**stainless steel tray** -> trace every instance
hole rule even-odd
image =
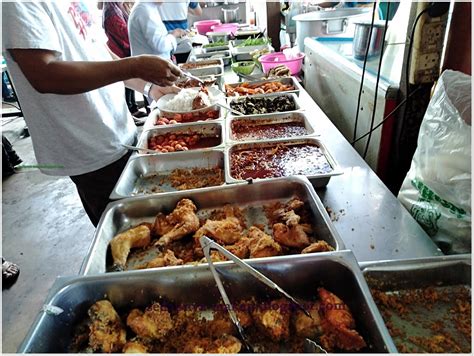
[[[220,144],[214,147],[194,149],[190,151],[207,151],[223,146],[225,134],[223,125],[219,122],[210,123],[204,122],[196,122],[198,123],[183,124],[160,126],[154,127],[142,132],[137,146],[141,148],[148,148],[148,139],[155,135],[159,134],[160,135],[168,133],[181,134],[192,132],[200,133],[206,135],[213,135],[217,134],[220,138]],[[189,151],[182,151],[176,152],[164,153],[156,152],[157,155],[181,155]]]
[[[115,187],[110,196],[111,200],[121,199],[123,198],[141,195],[157,195],[168,192],[179,191],[167,182],[159,185],[158,181],[169,176],[174,169],[211,168],[218,167],[222,169],[224,175],[224,154],[222,150],[211,150],[206,152],[192,151],[188,151],[178,157],[174,155],[168,155],[164,156],[158,155],[140,155],[132,157],[127,163]],[[138,190],[140,184],[139,180],[152,174],[156,174],[157,176],[152,185],[160,188],[162,192],[153,193],[149,192],[141,194]]]
[[[209,62],[210,63],[219,62],[219,64],[202,67],[194,68],[190,68],[190,64],[193,64],[197,62],[184,63],[179,65],[181,69],[183,69],[196,76],[208,76],[212,75],[216,76],[219,75],[223,75],[224,70],[223,67],[223,59],[213,59],[211,60],[204,60],[199,62],[199,64],[204,65]]]
[[[229,106],[233,103],[241,101],[248,98],[267,98],[272,99],[284,96],[290,97],[290,98],[295,104],[295,110],[286,111],[284,112],[298,111],[302,111],[305,109],[301,105],[300,101],[298,97],[295,93],[288,93],[284,92],[282,93],[262,94],[245,96],[233,97],[227,97],[227,105]],[[272,113],[262,114],[250,114],[245,116],[253,116],[255,117],[264,115],[278,113],[276,112]],[[231,112],[230,115],[234,116]]]
[[[117,308],[144,308],[161,297],[179,304],[188,305],[192,304],[212,307],[221,300],[218,290],[207,265],[201,265],[196,267],[176,268],[115,273],[106,275],[61,277],[56,280],[44,303],[44,306],[61,308],[64,312],[58,315],[40,311],[18,350],[21,353],[66,353],[71,342],[74,326],[86,318],[88,308],[97,301],[106,298]],[[279,284],[290,293],[301,299],[314,297],[317,287],[323,286],[340,297],[349,307],[356,321],[356,327],[369,345],[365,352],[395,352],[395,348],[363,278],[353,254],[349,250],[315,255],[307,255],[297,259],[286,257],[271,261],[250,261],[251,265]],[[255,297],[262,301],[278,297],[232,262],[223,262],[218,267],[226,283],[226,289],[233,300]]]
[[[264,147],[275,146],[276,144],[287,145],[307,144],[318,145],[331,166],[333,170],[329,173],[307,176],[307,177],[315,187],[322,187],[327,185],[331,177],[342,174],[343,173],[339,166],[320,139],[311,137],[305,138],[280,139],[256,141],[252,141],[236,143],[226,147],[226,183],[238,183],[243,181],[232,177],[231,172],[231,154],[233,150],[246,149],[257,147]],[[252,181],[271,180],[276,178],[264,178],[262,179],[255,179]]]
[[[143,126],[143,131],[153,128],[174,127],[178,127],[182,125],[198,123],[222,123],[224,118],[227,114],[227,111],[221,107],[217,106],[215,110],[219,110],[219,118],[214,120],[201,120],[182,123],[163,125],[157,125],[156,122],[160,114],[160,110],[158,108],[154,108],[150,113],[147,118]]]
[[[300,91],[299,86],[297,80],[293,77],[283,77],[285,78],[269,79],[262,80],[252,81],[248,83],[255,84],[260,84],[272,82],[279,82],[285,85],[293,85],[295,89],[293,90],[286,91],[282,92],[278,92],[278,94],[280,94],[295,93],[298,97]],[[231,87],[236,87],[244,83],[240,82],[238,83],[234,83],[226,84]],[[263,96],[267,96],[275,94],[276,93],[268,93],[266,94],[259,94]],[[227,97],[233,97],[228,95],[227,96],[227,91],[226,94]]]
[[[192,55],[189,58],[189,62],[193,62],[205,60],[210,59],[217,59],[211,57],[217,55],[221,54],[224,56],[220,59],[222,59],[224,67],[225,66],[230,65],[232,57],[231,54],[230,50],[223,50],[219,51],[215,51],[198,54]]]
[[[212,210],[221,208],[226,204],[236,205],[242,208],[247,207],[254,207],[246,210],[247,225],[263,223],[267,220],[261,206],[279,201],[286,202],[293,198],[297,197],[305,202],[309,211],[313,226],[318,238],[326,241],[337,250],[343,249],[344,245],[328,216],[324,207],[309,181],[305,177],[295,177],[275,179],[258,182],[251,184],[240,184],[179,192],[167,193],[156,196],[135,197],[121,200],[111,203],[107,207],[96,230],[94,238],[81,269],[80,274],[106,273],[108,249],[109,243],[115,235],[131,227],[143,222],[153,222],[158,212],[169,213],[174,209],[178,201],[184,198],[189,198],[195,203],[198,209],[198,216],[203,217],[207,216]],[[263,260],[272,260],[281,258],[284,256],[265,258]],[[296,259],[304,255],[291,255]],[[181,269],[189,266],[180,266]]]
[[[360,264],[362,272],[370,288],[375,288],[385,292],[398,293],[404,290],[422,289],[433,286],[439,292],[443,290],[450,295],[452,286],[465,286],[471,289],[471,254],[461,255],[441,256],[403,260],[368,262]],[[434,335],[439,335],[440,331],[434,332],[420,324],[424,323],[441,322],[446,330],[452,335],[459,333],[445,316],[450,314],[450,309],[455,306],[455,298],[453,294],[452,303],[444,303],[440,301],[431,307],[418,307],[414,306],[408,311],[409,315],[399,315],[394,309],[391,313],[390,321],[393,326],[412,336],[420,336],[431,339]],[[410,341],[400,337],[400,335],[393,335],[397,345],[410,346]],[[454,341],[460,346],[464,342],[463,348],[470,348],[470,341],[461,338]]]
[[[232,126],[234,122],[248,122],[254,125],[265,125],[279,123],[287,123],[292,122],[303,123],[306,129],[307,134],[301,137],[313,136],[316,135],[316,131],[312,125],[304,112],[293,111],[295,112],[276,113],[245,116],[231,116],[226,122],[226,144],[234,144],[250,140],[237,140],[233,134]]]

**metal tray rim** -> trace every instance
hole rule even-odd
[[[316,130],[311,122],[307,116],[305,111],[301,110],[296,110],[292,111],[280,112],[275,113],[241,116],[234,116],[230,115],[226,121],[226,146],[237,144],[251,142],[249,141],[238,141],[232,138],[232,123],[238,120],[245,119],[255,121],[269,119],[272,117],[278,118],[281,116],[285,116],[297,114],[301,114],[305,122],[311,129],[312,133],[300,136],[291,137],[295,139],[300,138],[307,138],[314,137],[316,138],[321,136]],[[264,140],[253,140],[251,141],[259,142]],[[284,140],[289,139],[287,138],[283,138]]]
[[[134,160],[143,159],[147,157],[153,156],[156,154],[138,154],[131,156],[127,162],[125,167],[122,172],[112,192],[109,197],[110,200],[117,200],[132,197],[131,195],[124,195],[117,193],[117,187],[125,175],[128,170],[130,170],[130,166],[131,166]],[[205,152],[219,152],[223,154],[224,160],[224,176],[225,174],[225,165],[226,163],[224,149],[222,148],[215,148]],[[153,196],[165,194],[163,192],[161,193],[154,193],[146,194],[146,196]],[[211,186],[206,188],[200,188],[185,190],[188,191],[193,191],[197,189],[203,189],[212,188]],[[199,154],[203,150],[194,150],[190,152],[198,151]],[[221,187],[226,185],[225,181],[222,185],[216,187]],[[160,153],[156,155],[161,155]]]
[[[149,135],[152,131],[160,132],[161,131],[175,130],[191,128],[209,125],[214,126],[220,127],[221,135],[221,142],[219,145],[207,148],[197,149],[192,150],[202,152],[225,147],[225,128],[222,120],[216,122],[218,120],[213,120],[214,122],[197,122],[186,124],[181,124],[161,126],[156,126],[143,131],[141,134],[136,147],[144,148],[148,148],[147,142]],[[156,155],[167,155],[180,154],[185,153],[190,151],[180,151],[178,152],[171,152],[161,153],[157,152]]]
[[[184,194],[188,194],[189,191],[179,191],[175,192],[167,192],[163,193],[158,196],[149,196],[149,195],[129,197],[123,199],[110,202],[106,207],[103,213],[95,231],[92,240],[82,264],[79,273],[81,275],[91,274],[88,272],[92,257],[100,236],[100,232],[104,227],[107,215],[117,207],[126,203],[152,199],[158,199],[170,196],[179,196]],[[289,177],[275,178],[274,180],[293,182],[301,184],[306,190],[308,194],[312,199],[321,213],[321,217],[336,243],[335,250],[337,251],[345,249],[345,245],[343,240],[330,219],[321,201],[309,180],[304,176],[293,176]],[[205,188],[201,188],[193,190],[191,195],[203,191],[203,189],[207,192],[218,191],[232,189],[236,186],[249,184],[244,181],[240,181],[235,184],[230,185],[228,184],[222,186]],[[275,257],[268,257],[264,259],[268,261]],[[170,267],[164,267],[161,269],[166,269]],[[301,256],[299,255],[289,255],[292,256]],[[180,267],[184,266],[176,266]]]
[[[330,260],[340,263],[350,270],[354,277],[355,281],[364,297],[370,312],[373,317],[373,322],[378,330],[388,352],[396,352],[397,350],[380,313],[370,293],[369,288],[353,254],[351,250],[340,250],[340,251],[321,253],[316,256],[305,256],[308,261],[315,260]],[[158,271],[154,269],[125,272],[117,272],[110,275],[68,276],[58,277],[49,291],[47,296],[43,305],[51,305],[61,292],[66,290],[76,283],[86,280],[90,281],[97,280],[101,280],[105,278],[109,280],[134,279],[131,277],[147,277],[151,280],[156,280],[161,275],[170,273],[171,269]],[[47,314],[43,311],[39,311],[21,344],[16,352],[22,353],[26,352],[27,348],[41,321]],[[276,265],[285,263],[288,258],[283,258],[278,261],[258,260],[249,261],[250,264],[256,268],[262,265]],[[199,266],[195,266],[193,271],[197,272],[202,270],[207,271],[203,273],[210,273],[208,265],[204,264]],[[235,264],[230,261],[220,263],[223,268],[229,268]]]
[[[225,148],[226,155],[225,159],[227,160],[226,169],[227,167],[226,176],[226,183],[231,184],[241,182],[245,182],[245,180],[236,179],[232,177],[231,173],[230,150],[236,146],[243,145],[262,144],[266,144],[286,142],[293,142],[297,143],[300,141],[315,141],[319,145],[328,161],[333,169],[333,171],[329,173],[314,175],[305,176],[309,179],[322,179],[326,178],[330,179],[331,177],[343,174],[342,170],[336,161],[329,152],[324,144],[319,137],[315,136],[304,136],[306,137],[295,138],[287,139],[289,138],[267,140],[238,142],[231,145],[227,145]],[[277,178],[259,178],[255,179],[252,179],[252,181],[259,181],[272,180]]]
[[[385,260],[361,262],[359,265],[362,271],[394,271],[418,269],[423,269],[438,266],[450,265],[459,263],[472,264],[472,254],[460,254],[458,255],[453,255],[435,256],[416,258],[393,260]]]
[[[286,80],[291,80],[292,85],[296,88],[293,90],[278,92],[278,93],[282,94],[293,93],[299,96],[300,91],[300,87],[297,81],[294,76],[289,77],[277,78],[272,79],[268,79],[252,81],[245,81],[254,84],[260,84],[277,81],[278,82],[282,82]],[[224,83],[228,86],[235,87],[243,83],[241,82],[235,82],[233,83]],[[228,98],[237,98],[240,96],[228,96],[225,90],[224,89],[225,96]],[[276,94],[274,93],[268,93],[264,94],[260,94],[258,95],[266,96]]]

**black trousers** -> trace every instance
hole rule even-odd
[[[135,100],[135,91],[131,89],[127,88],[125,88],[125,96],[127,105],[130,112],[132,114],[136,113],[138,111],[138,107]]]
[[[89,218],[94,226],[97,227],[102,214],[110,201],[109,197],[119,178],[132,152],[129,152],[120,159],[105,167],[96,171],[76,176],[71,176],[70,178],[75,184],[84,208]]]

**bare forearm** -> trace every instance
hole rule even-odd
[[[92,90],[120,81],[124,81],[133,77],[130,60],[131,58],[99,62],[76,62],[54,61],[47,64],[43,69],[48,74],[46,78],[39,78],[35,81],[37,90],[42,93],[65,94],[77,94],[86,92]],[[38,73],[39,77],[45,74]]]

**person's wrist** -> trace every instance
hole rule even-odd
[[[144,89],[143,93],[145,97],[152,101],[156,100],[155,99],[152,94],[152,89],[154,85],[153,83],[149,82],[147,82],[144,87]]]

